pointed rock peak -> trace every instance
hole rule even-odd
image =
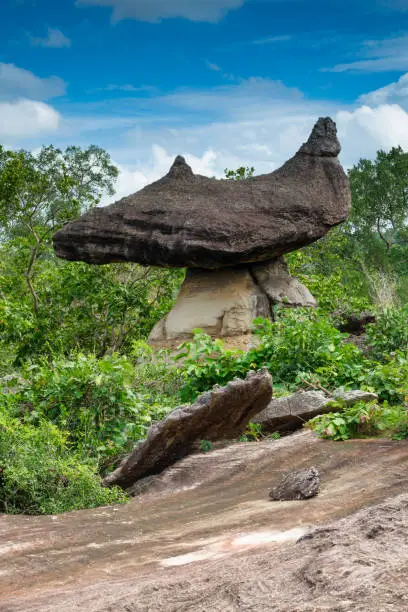
[[[194,176],[194,174],[190,166],[186,162],[185,157],[178,155],[172,165],[169,171],[168,176],[172,178],[179,179],[183,179],[188,178]]]
[[[337,130],[335,122],[329,117],[319,118],[312,131],[307,142],[303,144],[298,153],[315,156],[328,157],[337,157],[341,151],[341,147],[337,135]]]

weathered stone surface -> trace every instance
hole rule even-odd
[[[247,336],[248,343],[252,320],[259,316],[269,318],[270,314],[270,306],[267,297],[255,283],[250,272],[247,268],[232,268],[223,270],[188,270],[186,278],[173,308],[153,329],[149,337],[149,342],[154,345],[159,345],[177,344],[190,337],[194,328],[200,328],[209,335],[220,338],[231,338],[240,339]]]
[[[321,391],[312,391],[300,392],[284,397],[272,400],[266,408],[252,419],[253,422],[260,424],[265,432],[275,432],[292,431],[302,427],[303,424],[315,416],[334,411],[333,402],[340,400],[347,406],[353,405],[359,401],[370,402],[378,399],[378,394],[356,390],[354,391],[343,391],[335,392],[332,397],[328,397]]]
[[[217,270],[189,269],[174,307],[153,329],[149,337],[149,343],[155,346],[174,346],[191,337],[194,329],[199,328],[209,335],[226,340],[227,344],[241,348],[248,348],[253,340],[251,330],[253,319],[257,317],[271,318],[271,306],[278,304],[289,306],[315,306],[316,302],[307,288],[289,274],[286,263],[281,259],[248,267],[243,266]]]
[[[104,481],[105,485],[118,485],[124,488],[128,488],[139,479],[159,473],[180,459],[188,455],[197,440],[203,439],[213,441],[220,439],[233,439],[243,432],[252,417],[269,403],[272,395],[272,378],[266,370],[248,373],[245,380],[236,379],[223,388],[217,387],[199,397],[193,405],[179,408],[171,413],[162,421],[151,427],[146,440],[138,444],[131,455],[111,474]]]
[[[349,406],[353,405],[358,402],[363,402],[367,403],[372,402],[378,400],[378,395],[375,393],[358,390],[353,390],[349,391],[340,391],[334,392],[333,397],[334,400],[340,400],[345,403],[345,405]]]
[[[287,501],[309,499],[316,496],[318,494],[320,486],[320,476],[318,470],[314,467],[312,467],[290,473],[284,476],[278,485],[270,491],[269,495],[272,500],[277,501]]]
[[[291,431],[300,428],[305,422],[324,411],[324,406],[328,403],[328,399],[322,391],[308,391],[306,392],[300,392],[284,397],[272,400],[265,410],[257,414],[251,421],[261,424],[265,432],[286,431]]]
[[[169,267],[214,268],[271,260],[285,253],[311,243],[323,236],[333,227],[347,218],[350,205],[350,192],[347,178],[337,158],[340,148],[334,122],[328,118],[320,118],[309,139],[291,159],[275,172],[240,181],[218,180],[195,175],[182,157],[178,157],[165,177],[140,191],[108,207],[92,209],[76,221],[70,223],[54,235],[54,246],[57,256],[71,260],[80,260],[96,264],[125,261]]]
[[[287,265],[283,258],[278,258],[277,261],[255,264],[251,267],[251,271],[257,283],[267,296],[271,304],[280,304],[292,307],[299,307],[303,306],[310,307],[316,307],[317,303],[315,299],[307,288],[297,279],[290,276]]]

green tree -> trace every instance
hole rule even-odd
[[[408,245],[407,227],[408,217],[408,154],[400,147],[394,147],[388,152],[379,150],[375,160],[360,159],[359,163],[349,171],[349,177],[352,193],[352,208],[351,221],[359,235],[363,236],[374,232],[384,244],[388,253],[395,245]]]
[[[255,167],[246,167],[242,166],[234,170],[228,169],[224,169],[225,178],[231,180],[242,180],[253,177],[255,172]]]
[[[97,146],[91,146],[84,150],[79,147],[72,146],[63,151],[52,146],[44,147],[37,153],[22,150],[18,151],[7,150],[0,146],[0,238],[5,239],[17,238],[24,253],[22,265],[23,274],[32,298],[35,314],[39,311],[39,298],[33,281],[37,259],[44,249],[49,246],[52,234],[63,225],[99,203],[104,194],[113,195],[115,181],[118,175],[118,170],[112,162],[108,153]]]

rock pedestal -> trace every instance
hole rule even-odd
[[[191,339],[194,328],[199,328],[213,337],[225,339],[227,345],[245,349],[252,344],[251,326],[256,317],[271,318],[271,307],[276,304],[282,304],[286,306],[315,306],[316,302],[310,292],[296,279],[290,276],[283,258],[275,261],[246,267],[237,267],[218,270],[189,269],[174,307],[153,329],[149,337],[149,342],[156,347],[174,347],[186,340]]]

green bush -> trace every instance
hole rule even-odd
[[[276,309],[274,322],[264,319],[256,319],[254,331],[259,342],[255,347],[246,353],[240,350],[226,349],[222,340],[213,340],[198,329],[195,334],[194,340],[183,344],[179,358],[184,360],[181,370],[184,382],[181,392],[182,401],[192,401],[199,393],[211,388],[216,384],[224,385],[234,377],[244,377],[248,371],[265,367],[271,372],[275,385],[286,390],[294,389],[310,378],[310,372],[317,377],[319,384],[335,387],[359,384],[364,380],[368,361],[354,344],[345,344],[344,340],[347,336],[334,327],[329,316],[315,310],[307,309]]]
[[[403,402],[408,402],[408,354],[397,351],[393,358],[389,357],[385,363],[372,363],[370,368],[367,369],[362,386],[367,389],[376,391],[379,395],[380,399],[395,404]]]
[[[184,343],[179,347],[180,351],[176,357],[176,361],[183,359],[183,364],[181,368],[181,373],[184,383],[181,389],[181,399],[185,402],[192,402],[201,392],[211,389],[215,384],[224,385],[235,377],[244,377],[250,368],[246,354],[242,350],[226,349],[223,341],[219,339],[214,340],[208,335],[197,329],[194,334],[193,341]]]
[[[41,420],[34,426],[9,416],[5,410],[0,408],[0,512],[35,514],[50,514],[126,501],[126,495],[118,488],[107,489],[102,487],[100,478],[97,474],[95,462],[85,463],[72,453],[67,444],[67,435],[49,422]]]
[[[348,336],[335,329],[329,317],[315,310],[301,308],[294,310],[284,310],[277,313],[275,322],[260,319],[255,321],[256,326],[255,332],[261,343],[248,353],[248,360],[257,367],[266,366],[272,374],[275,381],[285,383],[294,382],[301,373],[320,371],[325,372],[324,383],[340,386],[348,384],[362,364],[364,359],[360,350],[352,344],[344,344],[344,339]]]
[[[398,350],[408,352],[408,304],[402,308],[391,307],[383,309],[377,316],[376,322],[367,326],[366,334],[367,336],[367,343],[371,350],[370,353],[375,358],[381,359]]]
[[[43,361],[27,368],[24,373],[26,380],[8,402],[13,402],[15,415],[31,423],[36,423],[44,418],[70,434],[70,441],[78,451],[85,455],[98,459],[106,467],[121,454],[130,451],[136,441],[145,438],[148,429],[154,420],[159,420],[174,407],[174,399],[164,397],[159,403],[157,394],[149,393],[148,389],[140,384],[135,387],[135,373],[133,364],[128,358],[115,355],[106,356],[101,359],[80,354],[70,359],[55,359],[51,362]]]
[[[403,406],[391,406],[386,402],[379,404],[375,402],[369,403],[359,402],[351,406],[345,406],[338,402],[333,402],[333,408],[339,408],[342,412],[333,412],[315,417],[305,425],[317,432],[320,437],[335,440],[346,440],[351,438],[381,435],[400,439],[407,436],[408,420],[407,409]]]

